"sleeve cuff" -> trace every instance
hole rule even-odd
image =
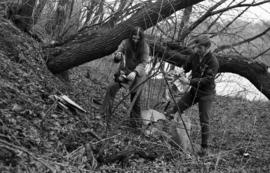
[[[197,85],[200,79],[199,78],[195,78],[190,80],[190,85],[194,86],[198,86]]]
[[[134,71],[136,74],[136,76],[140,76],[139,75],[138,71],[134,70]]]

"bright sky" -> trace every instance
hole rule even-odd
[[[256,16],[262,19],[266,20],[270,20],[270,2],[267,4],[266,4],[256,7],[251,8],[250,11],[252,14],[253,12],[255,17]]]
[[[261,20],[259,19],[266,20],[270,20],[270,0],[268,2],[258,6],[251,6],[241,17],[247,20]],[[232,10],[230,10],[231,15],[237,15],[242,11],[248,7],[245,6],[243,7],[235,8]],[[236,5],[237,3],[242,2],[245,4],[250,4],[254,1],[252,0],[246,0],[243,2],[243,0],[234,0],[234,3],[231,5]],[[228,0],[228,1],[221,5],[218,9],[225,8],[231,1]],[[209,1],[209,0],[207,1],[203,1],[202,4],[206,4],[205,5],[209,3],[213,4],[214,3]],[[255,3],[255,4],[257,3],[267,1],[265,0],[256,0]],[[215,2],[219,1],[220,0],[215,0]],[[227,15],[229,14],[227,13],[226,13]]]
[[[250,8],[246,13],[244,16],[248,18],[257,20],[261,19],[266,20],[270,20],[270,0],[269,1],[269,3],[266,3],[262,5],[258,6],[250,7]],[[213,1],[207,0],[204,1],[200,3],[205,5],[209,3],[213,4]],[[254,0],[245,0],[244,3],[245,4],[251,3]],[[224,3],[225,4],[221,6],[221,8],[225,7],[230,1],[228,0],[228,2]],[[267,0],[255,0],[255,3],[261,2]],[[233,0],[235,1],[234,4],[238,3],[236,2],[241,2],[244,0]],[[237,8],[237,12],[240,9],[242,10],[246,8],[247,7],[241,7],[243,8]],[[115,0],[106,0],[106,2],[115,2]],[[220,0],[215,0],[215,2],[218,2]],[[136,0],[139,1],[144,1],[142,0]]]

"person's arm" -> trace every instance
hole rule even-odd
[[[192,70],[192,63],[191,62],[192,56],[188,56],[186,61],[184,65],[183,66],[184,72],[187,73]]]
[[[145,73],[147,63],[149,63],[150,59],[149,54],[150,52],[149,47],[147,43],[145,43],[144,47],[144,51],[141,58],[142,58],[142,62],[137,65],[134,71],[136,72],[136,75],[141,76],[143,76]]]
[[[118,47],[119,48],[115,51],[114,56],[114,62],[118,63],[119,62],[122,60],[122,57],[125,52],[126,48],[126,40],[122,40],[122,41]]]
[[[200,86],[209,86],[214,79],[215,81],[215,77],[217,73],[219,68],[219,64],[217,59],[215,58],[217,57],[212,57],[209,63],[208,64],[204,64],[206,65],[204,73],[205,74],[201,77],[203,78],[195,78],[191,79],[190,84],[191,85],[197,87],[197,86],[200,82]]]

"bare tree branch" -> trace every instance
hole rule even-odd
[[[245,43],[250,42],[253,40],[254,40],[266,34],[270,29],[270,27],[268,28],[262,32],[254,36],[244,40],[237,43],[226,45],[222,45],[215,49],[214,52],[216,52],[216,53],[221,51],[227,49],[237,46],[238,46]]]
[[[245,9],[240,13],[232,20],[227,24],[225,25],[227,26],[223,27],[220,31],[219,30],[217,34],[219,34],[223,32],[224,30],[228,29],[230,25],[231,25],[241,16],[251,7],[248,7]]]
[[[142,4],[138,4],[132,5],[134,1],[134,0],[129,1],[127,0],[125,1],[120,1],[120,3],[117,9],[116,10],[115,12],[113,9],[113,13],[109,18],[109,20],[102,26],[109,26],[110,28],[114,26],[120,19],[122,19],[131,14],[130,12],[132,12],[132,13],[136,11],[136,9],[142,8],[141,7]],[[116,7],[116,4],[115,5]]]
[[[91,19],[93,14],[94,14],[94,8],[98,5],[96,1],[91,1],[93,2],[90,1],[88,5],[89,6],[85,6],[87,10],[86,13],[86,18],[83,26],[86,26]]]
[[[32,16],[36,1],[37,0],[27,0],[29,1],[21,2],[23,1],[18,1],[12,2],[7,4],[6,13],[6,17],[12,21],[15,25],[23,31],[25,32],[29,32],[33,25],[33,20]]]
[[[184,39],[183,35],[182,37],[183,33],[187,32],[185,31],[187,28],[187,24],[189,21],[192,11],[193,6],[190,6],[184,9],[184,10],[182,19],[179,27],[178,36],[178,41],[181,41],[179,42],[183,41],[183,37]]]
[[[104,2],[104,0],[100,0],[98,7],[98,9],[94,15],[94,20],[93,18],[92,24],[94,24],[94,23],[102,21],[103,16],[103,12],[104,8],[103,10]]]
[[[261,53],[251,59],[255,60],[261,56],[265,54],[269,51],[270,51],[270,46],[269,48],[261,52]]]
[[[184,32],[180,38],[180,40],[184,40],[189,33],[191,32],[200,24],[207,18],[211,15],[212,11],[218,7],[226,1],[228,0],[221,0],[213,6],[209,8],[205,14],[204,14],[189,27],[186,29],[185,34]]]
[[[268,3],[270,2],[269,0],[267,0],[257,3],[253,3],[245,4],[239,3],[236,5],[225,8],[211,12],[211,15],[215,15],[219,13],[223,13],[222,12],[230,10],[235,8],[244,7],[249,7],[258,6],[263,4]]]
[[[217,22],[224,13],[225,11],[221,13],[215,18],[216,19],[211,22],[211,23],[203,33],[207,33],[210,32],[211,29]],[[233,0],[232,0],[228,5],[227,7],[228,7],[235,1]]]
[[[44,1],[39,1],[38,5],[37,3],[35,10],[34,8],[33,16],[34,24],[36,24],[42,12],[42,11],[44,8],[48,0],[42,0]]]
[[[157,23],[156,27],[163,35],[173,40],[173,37],[171,36],[170,35],[168,32],[164,31],[164,29],[162,29]]]

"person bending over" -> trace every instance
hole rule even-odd
[[[103,105],[103,109],[109,120],[112,114],[112,108],[115,96],[119,89],[124,86],[128,86],[130,92],[131,99],[131,103],[135,103],[134,104],[131,110],[130,117],[130,125],[134,127],[141,127],[142,123],[141,116],[141,112],[140,101],[141,91],[140,87],[142,87],[141,82],[145,79],[146,73],[146,65],[149,61],[149,47],[144,38],[143,30],[139,27],[134,27],[131,32],[129,38],[122,41],[117,50],[114,54],[114,62],[120,63],[118,71],[115,75],[115,79],[113,83],[108,87],[104,100]]]

